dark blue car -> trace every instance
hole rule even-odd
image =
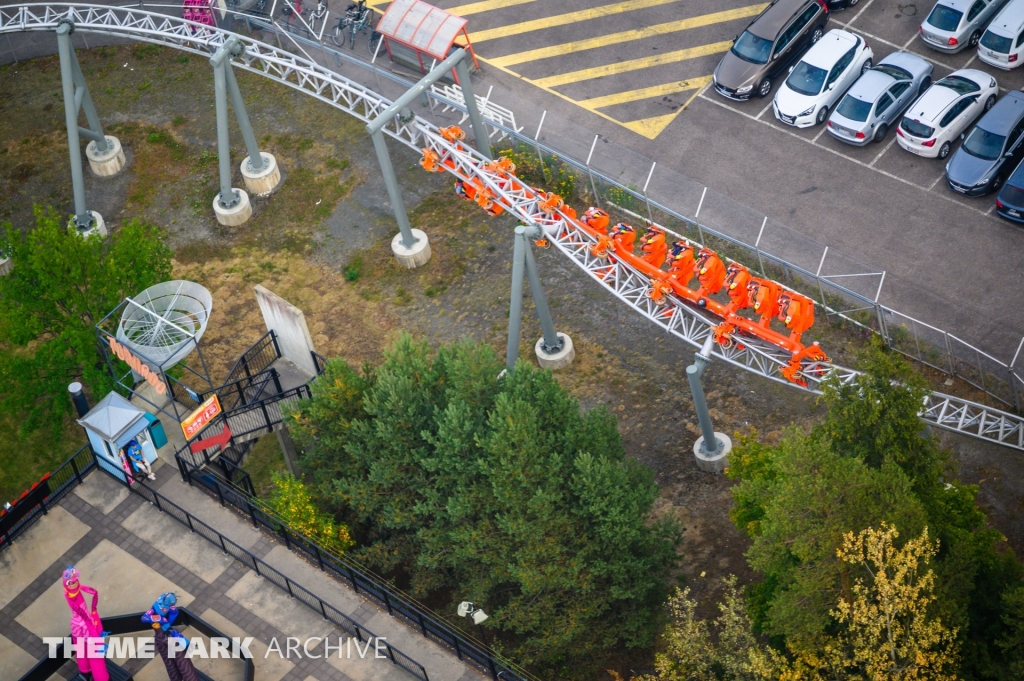
[[[997,196],[996,201],[996,211],[1000,216],[1017,223],[1024,224],[1024,163],[1021,163],[1012,173]]]
[[[966,136],[961,146],[952,156],[946,167],[946,176],[950,188],[958,193],[969,196],[983,196],[999,189],[1012,168],[1024,157],[1024,91],[1010,91],[989,110]]]

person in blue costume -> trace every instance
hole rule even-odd
[[[156,648],[164,662],[170,681],[200,681],[190,658],[186,657],[184,651],[188,646],[188,639],[172,628],[175,621],[179,614],[176,604],[176,595],[170,591],[160,595],[154,603],[152,608],[141,617],[142,621],[151,624],[155,631]],[[172,657],[168,654],[168,638],[175,638],[180,639],[184,646],[178,645],[178,649]]]

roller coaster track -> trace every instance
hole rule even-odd
[[[391,101],[313,61],[265,43],[219,28],[197,24],[183,19],[137,8],[79,3],[66,4],[30,3],[0,6],[0,33],[55,30],[60,20],[71,20],[78,30],[164,45],[210,57],[229,36],[236,35],[245,49],[232,65],[287,85],[368,123],[383,112]],[[509,212],[524,222],[541,226],[555,247],[607,291],[655,325],[698,348],[721,320],[669,293],[661,306],[649,298],[650,279],[626,263],[614,258],[597,258],[590,251],[595,239],[562,213],[547,214],[540,210],[538,192],[511,177],[487,169],[487,160],[475,150],[445,141],[434,125],[418,116],[404,122],[397,116],[383,128],[387,135],[418,152],[428,148],[445,160],[444,169],[459,177],[479,180]],[[1024,417],[934,391],[927,396],[921,417],[931,425],[1024,451]],[[799,386],[782,377],[781,371],[793,357],[788,352],[757,338],[745,337],[731,348],[714,345],[715,358],[769,379],[812,392],[821,392],[821,381],[833,376],[843,383],[853,380],[858,372],[829,363],[805,361],[800,375],[807,385]]]

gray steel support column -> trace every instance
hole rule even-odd
[[[93,223],[93,219],[86,207],[78,122],[78,111],[75,94],[73,61],[74,53],[70,38],[74,26],[68,22],[59,24],[56,30],[61,68],[61,75],[70,158],[75,213],[74,222],[80,228],[89,228]]]
[[[220,183],[220,205],[225,208],[229,208],[237,204],[239,200],[231,185],[230,145],[227,106],[226,77],[224,73],[224,64],[214,65],[216,115],[218,142],[218,152]]]
[[[530,286],[532,295],[540,322],[543,335],[542,350],[550,355],[560,351],[564,345],[564,341],[559,337],[555,330],[550,312],[538,273],[533,252],[528,240],[532,238],[539,238],[538,228],[516,227],[516,236],[518,240],[522,229],[525,245],[525,260],[526,272]],[[527,230],[534,233],[527,235]]]
[[[516,227],[514,247],[510,310],[506,358],[506,366],[509,372],[513,371],[517,360],[521,334],[522,301],[523,295],[524,273],[526,266],[526,250],[528,246],[524,227]]]
[[[700,352],[696,353],[694,363],[686,368],[686,373],[693,397],[695,409],[703,436],[703,440],[700,451],[708,456],[715,456],[723,450],[724,444],[717,438],[712,423],[702,385],[702,376],[707,366],[710,362],[710,349],[714,339],[709,335],[708,339]]]
[[[74,81],[77,89],[76,94],[76,100],[80,100],[81,106],[84,110],[89,127],[93,137],[89,137],[96,142],[96,150],[101,153],[106,152],[109,146],[106,140],[97,112],[93,103],[82,71],[75,52],[71,49],[71,57]]]
[[[222,65],[225,71],[228,89],[232,104],[249,156],[249,169],[256,173],[263,170],[265,166],[262,156],[259,151],[256,139],[231,65],[229,60],[225,59]]]
[[[477,149],[487,160],[493,160],[493,156],[485,125],[476,101],[465,57],[456,63],[455,68],[463,94],[473,131]]]
[[[402,237],[401,244],[406,248],[410,248],[419,241],[412,233],[412,229],[410,225],[402,196],[389,155],[383,132],[379,128],[371,132],[371,136],[381,169],[392,206]]]

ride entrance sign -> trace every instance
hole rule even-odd
[[[180,424],[184,434],[186,441],[190,440],[201,431],[217,416],[222,413],[222,409],[216,394],[214,394],[201,405],[184,420]]]

